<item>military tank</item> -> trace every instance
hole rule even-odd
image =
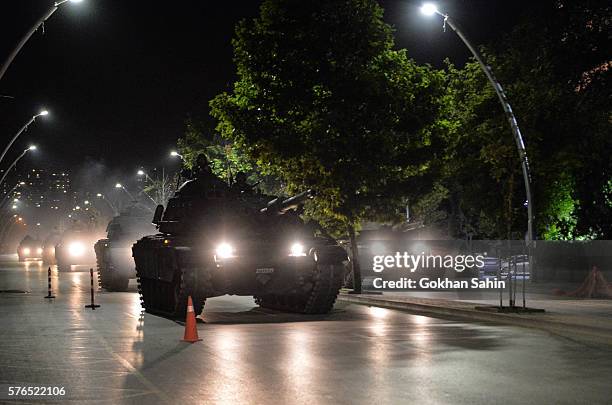
[[[75,223],[63,233],[60,240],[55,247],[55,258],[57,265],[58,271],[63,272],[71,271],[73,265],[89,265],[95,263],[95,254],[93,246],[98,237],[94,229],[90,229],[86,226],[78,223]]]
[[[98,280],[101,287],[109,291],[127,291],[130,279],[137,278],[131,249],[134,242],[140,238],[156,230],[151,222],[152,214],[151,209],[139,204],[133,204],[124,210],[110,221],[106,229],[107,237],[103,239],[98,240],[94,246],[96,257],[98,273]]]
[[[42,257],[42,245],[41,241],[28,235],[26,235],[21,241],[19,245],[17,250],[19,262],[24,262],[27,260],[40,260]]]
[[[343,280],[347,255],[344,249],[315,224],[305,224],[296,211],[311,194],[307,192],[285,199],[277,198],[270,201],[269,197],[237,187],[230,187],[208,172],[203,172],[198,178],[185,182],[170,200],[166,208],[158,206],[153,219],[160,233],[142,238],[132,247],[142,304],[147,312],[172,318],[184,318],[188,296],[192,296],[195,312],[200,313],[207,298],[229,294],[254,297],[256,303],[261,307],[284,311],[309,314],[327,313],[332,309]]]
[[[55,264],[56,260],[55,259],[55,246],[60,242],[61,238],[61,234],[56,228],[44,239],[42,247],[43,251],[42,256],[43,263],[48,264]]]

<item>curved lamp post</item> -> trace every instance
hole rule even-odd
[[[184,161],[184,159],[183,155],[182,155],[176,151],[171,151],[170,154],[170,156],[174,157],[178,157],[182,160]]]
[[[490,67],[486,65],[482,57],[478,51],[469,41],[453,20],[446,14],[441,13],[435,4],[431,3],[424,3],[421,8],[422,13],[429,16],[436,14],[444,18],[444,27],[448,24],[464,43],[478,62],[497,95],[511,128],[521,162],[527,200],[528,219],[527,240],[529,246],[534,239],[533,228],[533,199],[531,193],[531,178],[527,154],[521,132],[511,106],[501,85],[495,77]]]
[[[19,182],[6,193],[0,202],[0,210],[4,207],[9,200],[10,196],[12,196],[12,193],[19,187],[25,185],[25,182],[21,181],[22,182]]]
[[[50,113],[46,110],[42,110],[41,112],[33,116],[17,133],[9,142],[5,148],[0,156],[0,164],[10,148],[20,135],[35,121],[37,117],[41,116],[45,116],[49,114]]]
[[[136,200],[132,194],[120,183],[116,183],[115,188],[117,189],[121,189],[126,192],[131,199],[135,201],[137,201]]]
[[[61,0],[55,2],[52,7],[47,10],[39,20],[37,20],[30,30],[25,34],[14,49],[9,55],[5,61],[0,69],[0,81],[8,69],[14,59],[31,37],[54,13],[60,5],[69,1],[75,3],[82,1],[83,0]]]
[[[28,151],[32,151],[37,149],[37,147],[33,145],[31,145],[31,146],[25,149],[13,162],[7,169],[4,174],[0,180],[0,185],[2,184],[8,175],[11,170],[15,167],[19,160],[25,156]]]
[[[107,199],[106,199],[105,195],[101,193],[97,193],[96,196],[103,199],[109,206],[112,210],[113,211],[113,215],[118,215],[118,211],[114,205],[113,206],[112,202]]]
[[[148,174],[148,173],[141,169],[140,168],[137,172],[137,176],[145,176],[145,180],[146,179],[152,182],[154,181]]]

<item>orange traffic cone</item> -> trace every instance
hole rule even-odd
[[[182,341],[193,343],[201,340],[198,335],[196,324],[196,319],[192,299],[189,295],[188,299],[186,319],[185,326],[185,330],[184,337]]]

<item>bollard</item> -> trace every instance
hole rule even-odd
[[[93,310],[101,306],[94,303],[94,283],[93,268],[90,268],[90,276],[91,296],[91,303],[90,305],[86,305],[85,308],[90,308]]]
[[[52,293],[51,268],[52,267],[48,267],[48,295],[43,298],[50,299],[55,298],[55,297]]]

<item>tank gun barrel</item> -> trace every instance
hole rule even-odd
[[[263,213],[274,214],[280,215],[284,214],[288,211],[292,210],[303,204],[306,200],[314,197],[312,190],[308,190],[301,193],[283,200],[277,198],[269,202],[266,207],[259,210]]]

